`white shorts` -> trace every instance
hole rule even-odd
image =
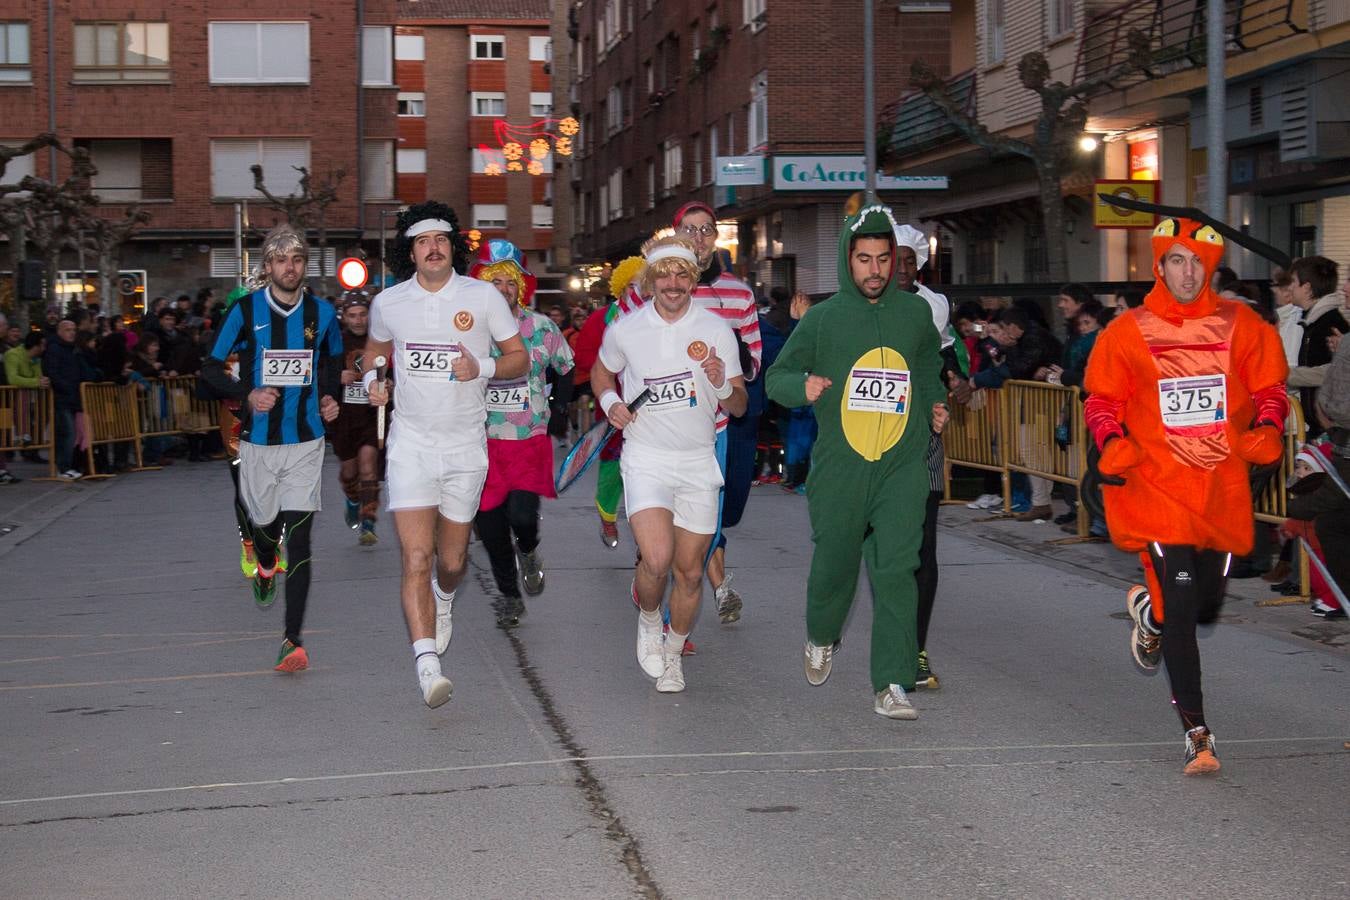
[[[240,496],[254,525],[264,526],[274,522],[281,511],[317,511],[321,509],[321,476],[324,453],[324,439],[297,444],[262,445],[240,440],[239,449],[239,480]]]
[[[719,518],[719,495],[724,480],[711,446],[707,455],[690,458],[687,454],[669,455],[637,448],[626,442],[621,459],[625,507],[628,518],[645,509],[662,508],[672,511],[675,526],[692,533],[711,535],[716,532]]]
[[[488,466],[485,447],[467,447],[448,452],[422,448],[402,441],[399,446],[391,447],[386,457],[386,479],[390,510],[426,508],[438,508],[440,515],[448,520],[459,523],[472,522],[478,510]]]

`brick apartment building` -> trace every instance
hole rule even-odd
[[[398,198],[406,204],[434,198],[453,206],[464,228],[477,230],[483,238],[506,237],[524,250],[532,267],[541,271],[553,261],[553,181],[555,123],[550,69],[552,4],[545,0],[502,0],[489,4],[468,0],[399,0],[395,62],[398,85]],[[536,160],[531,154],[531,144],[543,140],[549,152]]]
[[[791,0],[582,0],[574,4],[573,102],[581,124],[578,159],[573,169],[575,252],[580,261],[612,260],[635,251],[641,241],[669,223],[676,208],[695,199],[714,204],[723,225],[722,244],[732,251],[738,269],[766,291],[776,285],[823,293],[836,288],[836,241],[846,199],[863,186],[862,5]],[[946,72],[950,15],[945,9],[932,13],[933,3],[899,3],[876,7],[875,33],[877,97],[894,97],[906,87],[911,60],[921,55]],[[879,195],[903,216],[916,189],[940,190],[944,179],[883,179]]]
[[[347,173],[326,216],[330,257],[350,252],[363,242],[372,252],[378,244],[379,209],[394,207],[394,154],[397,131],[393,52],[396,0],[361,0],[348,4],[309,0],[214,0],[210,3],[127,0],[113,7],[103,0],[64,0],[55,5],[55,27],[49,34],[47,2],[11,0],[0,11],[0,144],[19,144],[44,131],[54,131],[63,141],[88,147],[99,171],[93,187],[114,218],[128,202],[141,203],[153,220],[121,249],[121,267],[152,296],[232,286],[239,270],[234,250],[235,202],[247,199],[251,225],[263,230],[279,218],[254,189],[249,166],[262,163],[268,189],[281,196],[297,190],[296,165],[307,166],[317,181],[340,169]],[[4,181],[14,183],[27,173],[50,179],[56,156],[43,152],[11,162]],[[105,301],[105,308],[131,308],[143,300],[142,292]],[[74,258],[62,259],[66,276],[78,279]]]

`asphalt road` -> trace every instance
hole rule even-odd
[[[874,715],[867,671],[869,613],[865,579],[830,681],[812,689],[802,677],[804,582],[811,554],[804,499],[757,487],[730,554],[746,615],[728,628],[706,613],[698,624],[685,694],[658,695],[632,656],[636,615],[627,595],[633,550],[627,529],[617,551],[600,545],[587,481],[544,509],[547,589],[512,636],[493,627],[485,554],[476,544],[445,667],[456,687],[450,703],[434,712],[422,705],[398,604],[398,546],[386,519],[378,547],[361,549],[341,522],[340,497],[330,457],[306,637],[314,668],[295,677],[270,671],[281,635],[281,606],[258,612],[240,575],[224,464],[182,465],[93,485],[22,485],[1,490],[0,582],[0,895],[8,897],[942,897],[1350,896],[1350,676],[1350,626],[1314,621],[1302,607],[1258,609],[1239,584],[1221,622],[1201,637],[1208,708],[1224,769],[1209,780],[1181,776],[1182,737],[1162,678],[1137,674],[1128,656],[1124,596],[1134,562],[1104,547],[1049,545],[1053,528],[986,521],[960,507],[943,509],[941,586],[929,646],[942,689],[917,695],[918,722],[894,722]]]

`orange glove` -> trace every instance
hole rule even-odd
[[[1280,429],[1270,424],[1265,424],[1244,432],[1237,437],[1235,451],[1242,460],[1257,465],[1266,465],[1274,462],[1281,457],[1284,447],[1283,435]]]
[[[1098,469],[1103,475],[1117,476],[1122,474],[1139,463],[1142,459],[1142,454],[1137,445],[1127,437],[1122,436],[1111,439],[1102,451],[1098,465]]]

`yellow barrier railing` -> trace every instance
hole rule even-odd
[[[144,466],[142,439],[179,434],[204,434],[217,428],[217,411],[215,402],[199,399],[196,394],[197,376],[175,376],[150,381],[119,385],[111,383],[84,383],[80,387],[89,439],[86,455],[90,477],[101,478],[111,476],[96,472],[93,451],[94,446],[127,442],[135,447],[136,469],[155,468]]]
[[[143,464],[139,425],[137,418],[136,384],[121,385],[101,382],[80,384],[80,389],[88,439],[86,451],[88,478],[113,477],[106,473],[98,473],[95,465],[94,446],[127,442],[134,448],[137,469],[144,468]]]
[[[139,426],[141,437],[152,437],[183,433],[205,433],[216,428],[215,402],[198,399],[196,395],[197,376],[173,376],[150,381],[136,397]]]
[[[1004,457],[1005,447],[999,439],[1000,425],[1001,393],[996,390],[980,390],[973,393],[968,404],[952,404],[950,419],[942,432],[944,457],[944,500],[951,501],[951,471],[953,465],[996,472],[1001,476],[1005,507],[1009,499],[1009,475]]]
[[[26,388],[14,386],[0,386],[0,452],[23,452],[47,450],[49,477],[55,477],[54,430],[54,402],[51,388]]]
[[[1086,470],[1085,430],[1079,388],[1032,381],[1007,381],[1001,389],[1006,395],[1003,404],[1002,432],[1007,438],[1007,470],[1078,487]],[[1085,505],[1079,503],[1077,528],[1079,539],[1088,537],[1090,523]],[[1063,447],[1054,439],[1057,426],[1062,423],[1068,426],[1070,441]]]

